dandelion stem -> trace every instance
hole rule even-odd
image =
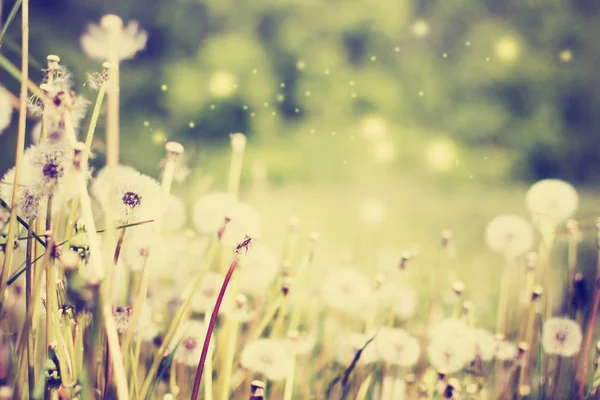
[[[291,358],[290,369],[287,377],[286,377],[283,400],[292,400],[293,396],[293,392],[295,376],[296,372],[296,354],[292,350]]]
[[[29,222],[28,237],[26,248],[26,261],[27,265],[26,282],[26,315],[29,315],[29,309],[33,307],[32,302],[33,271],[31,269],[33,254],[33,245],[34,245],[31,234],[33,229],[34,220],[32,218]],[[27,335],[28,340],[27,347],[28,371],[28,380],[29,398],[32,399],[34,390],[35,379],[34,354],[34,337],[31,335]]]
[[[239,329],[239,323],[232,319],[228,321],[229,327],[226,331],[227,332],[226,345],[226,350],[223,358],[221,375],[223,379],[219,383],[220,392],[219,399],[222,400],[228,400],[231,389],[231,379],[233,371],[233,367]],[[196,399],[193,396],[192,399]]]
[[[583,400],[585,393],[585,387],[587,379],[589,364],[589,355],[594,334],[598,312],[600,304],[600,218],[596,222],[597,268],[594,292],[594,300],[589,322],[587,326],[587,330],[585,340],[585,344],[579,368],[579,377],[580,381],[579,392],[579,399]]]
[[[559,380],[561,371],[562,358],[559,354],[557,361],[555,369],[554,377],[552,383],[553,386],[550,399],[555,399],[555,398],[559,384]]]
[[[15,155],[15,169],[12,196],[12,202],[11,207],[13,211],[10,215],[5,254],[0,275],[0,314],[2,311],[6,289],[6,282],[12,266],[14,251],[14,240],[18,228],[17,223],[17,206],[19,202],[20,195],[19,186],[21,182],[21,173],[25,143],[25,139],[27,108],[27,86],[29,67],[28,57],[29,51],[29,0],[22,0],[22,52],[21,75],[22,77],[20,91],[19,117],[17,143]]]
[[[239,252],[240,247],[238,246],[235,256],[228,270],[216,301],[207,330],[195,378],[191,398],[191,400],[196,400],[198,396],[200,384],[202,378],[203,370],[209,347],[211,337],[215,326],[218,313],[227,287],[239,260],[240,253]]]
[[[212,356],[207,356],[205,363],[206,374],[206,378],[204,382],[204,400],[213,400],[213,376],[212,378],[213,372],[213,367]],[[204,319],[204,323],[207,328],[210,322],[209,314],[205,312]]]

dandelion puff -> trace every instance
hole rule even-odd
[[[419,341],[402,329],[396,328],[381,328],[378,332],[375,338],[375,344],[379,353],[381,358],[386,362],[392,365],[397,365],[403,367],[409,367],[415,365],[419,358],[420,352],[420,348]]]
[[[205,313],[212,312],[219,292],[224,280],[223,276],[217,273],[209,271],[204,276],[197,291],[193,294],[191,301],[191,307],[194,312],[199,313]],[[226,300],[231,296],[226,291],[224,303],[229,303]],[[220,307],[219,313],[223,313],[224,307]]]
[[[565,318],[551,318],[544,323],[542,333],[542,345],[546,354],[553,354],[568,357],[575,355],[580,350],[582,341],[582,334],[580,326],[575,321]]]
[[[406,320],[410,318],[415,314],[417,306],[417,291],[411,286],[407,284],[402,283],[396,285],[396,289],[395,300],[393,306],[393,311],[396,317],[402,320]]]
[[[99,201],[104,197],[109,188],[108,169],[107,167],[100,169],[92,182],[91,189],[91,194]],[[124,176],[129,174],[134,175],[139,172],[132,167],[124,165],[118,165],[115,169],[115,176]]]
[[[371,284],[364,274],[353,268],[337,268],[329,271],[324,278],[321,291],[324,300],[327,305],[333,309],[346,312],[352,315],[361,310],[364,303],[368,301],[372,294]]]
[[[114,316],[118,334],[123,334],[127,331],[133,310],[131,306],[127,307],[122,307],[113,307],[113,316]]]
[[[515,360],[518,354],[518,350],[516,345],[514,343],[508,342],[504,340],[500,340],[496,339],[497,342],[495,352],[495,358],[502,361],[510,361]]]
[[[496,350],[498,345],[495,338],[493,334],[486,330],[482,329],[477,329],[473,331],[474,349],[473,359],[479,357],[483,361],[488,361],[495,357]]]
[[[12,100],[10,96],[8,91],[4,87],[0,86],[0,136],[7,127],[8,127],[11,121],[13,110],[12,104]]]
[[[88,24],[85,32],[80,39],[80,43],[85,53],[91,58],[100,61],[105,61],[110,59],[114,50],[119,60],[128,60],[133,58],[140,51],[145,49],[148,37],[147,33],[139,28],[139,24],[135,21],[130,21],[127,25],[123,25],[119,17],[108,15],[102,18],[99,24]],[[110,49],[113,43],[116,45],[116,49]],[[117,23],[109,23],[113,21]]]
[[[243,254],[240,259],[240,266],[237,272],[240,284],[240,291],[255,295],[259,295],[264,293],[275,279],[279,269],[278,258],[272,249],[262,244],[257,244],[253,246],[252,251]]]
[[[451,374],[459,371],[470,361],[469,358],[472,353],[472,347],[469,338],[451,335],[447,336],[441,335],[437,335],[431,342],[427,350],[430,363],[438,372],[445,374]]]
[[[248,204],[242,203],[235,203],[229,207],[226,213],[226,217],[230,220],[221,239],[224,244],[231,245],[237,244],[247,236],[251,237],[253,240],[260,239],[261,233],[261,219],[256,209]]]
[[[271,381],[278,381],[284,379],[288,374],[291,365],[289,356],[285,347],[278,341],[271,339],[258,339],[247,344],[242,351],[240,361],[242,367],[255,373],[261,374]]]
[[[139,221],[155,219],[162,210],[162,194],[159,184],[151,177],[138,173],[128,173],[123,175],[117,175],[115,188],[116,196],[116,211],[117,219],[119,224],[126,224]],[[103,193],[99,200],[103,210],[112,205],[108,200],[107,195]]]
[[[198,231],[203,234],[216,234],[222,226],[230,206],[236,202],[236,197],[232,195],[222,192],[214,192],[201,197],[195,204],[193,210],[193,222]]]
[[[578,194],[573,186],[566,181],[555,179],[545,179],[534,183],[527,192],[525,200],[526,206],[530,214],[536,219],[539,224],[541,229],[552,229],[574,215],[577,210],[579,202]]]
[[[235,301],[227,306],[223,310],[223,315],[227,318],[231,320],[235,321],[239,323],[246,323],[252,320],[257,314],[251,310],[250,304],[246,296],[241,294],[236,297]]]
[[[42,205],[43,194],[36,182],[32,178],[34,175],[26,167],[22,176],[23,178],[19,188],[19,200],[17,206],[17,214],[26,221],[28,221],[43,214]],[[13,187],[15,175],[15,171],[12,167],[4,176],[0,182],[0,196],[8,205],[12,204]]]
[[[517,215],[511,214],[503,214],[494,218],[487,226],[485,232],[485,240],[489,248],[495,252],[509,254],[517,256],[529,251],[533,243],[533,232],[530,223],[525,219]]]
[[[170,195],[166,202],[165,210],[165,214],[163,220],[163,229],[168,232],[173,232],[178,230],[182,228],[185,224],[187,215],[186,214],[186,207],[184,202],[178,197],[174,195]]]
[[[307,334],[296,331],[290,331],[286,337],[281,340],[281,343],[292,353],[298,355],[305,355],[310,353],[313,349],[316,343],[317,339],[316,333],[312,332]]]
[[[174,351],[174,346],[177,346],[174,357],[175,361],[187,366],[193,367],[197,366],[200,359],[205,338],[207,331],[206,325],[202,322],[195,320],[189,320],[181,326],[175,335],[175,339],[171,342],[170,351]],[[211,338],[208,350],[209,351],[208,356],[211,357],[214,351],[214,338],[212,335]]]
[[[363,366],[366,365],[371,364],[380,360],[380,355],[374,342],[366,343],[373,337],[362,333],[348,332],[335,339],[338,344],[335,355],[336,360],[343,365],[348,366],[352,362],[358,351],[362,350],[357,364]]]
[[[51,144],[47,143],[29,147],[24,156],[24,162],[30,164],[32,170],[39,176],[38,183],[41,192],[47,195],[52,194],[63,182],[64,177],[67,171],[71,168],[73,156],[73,150],[70,146],[66,146],[61,144]]]

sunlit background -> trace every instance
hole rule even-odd
[[[395,268],[400,253],[407,248],[422,255],[415,261],[422,268],[432,267],[437,257],[441,230],[451,229],[457,252],[453,266],[468,287],[478,286],[473,296],[495,293],[502,260],[488,250],[482,238],[486,223],[499,213],[510,212],[527,216],[523,197],[529,184],[544,177],[562,178],[574,184],[582,196],[578,217],[592,216],[600,210],[595,201],[596,186],[600,181],[600,76],[597,59],[600,52],[600,3],[590,0],[426,0],[351,0],[346,2],[315,0],[129,0],[31,1],[31,80],[39,82],[47,53],[58,54],[77,80],[80,93],[93,102],[96,93],[84,85],[87,72],[100,71],[100,64],[87,58],[78,41],[87,24],[112,11],[127,21],[136,20],[149,35],[146,50],[121,66],[121,161],[157,178],[166,140],[184,143],[188,176],[172,190],[186,201],[188,213],[201,194],[226,188],[231,133],[244,132],[248,138],[240,196],[260,211],[264,225],[262,241],[281,247],[289,216],[298,215],[303,235],[315,230],[321,233],[318,262],[324,268],[336,262],[352,263],[370,272]],[[0,137],[0,175],[14,164],[17,116],[14,112],[12,125]],[[11,26],[1,51],[18,66],[20,58],[20,25]],[[97,168],[103,164],[104,120],[101,116],[93,163]],[[18,81],[1,72],[0,82],[13,93],[18,93]],[[3,1],[3,21],[14,2]],[[28,119],[29,131],[36,122]]]

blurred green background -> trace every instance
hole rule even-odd
[[[173,189],[192,205],[195,198],[208,190],[225,189],[230,133],[243,131],[249,139],[242,182],[242,197],[257,206],[265,219],[265,238],[279,245],[288,215],[295,213],[302,218],[302,230],[320,229],[326,246],[336,257],[362,240],[371,243],[363,264],[375,264],[387,250],[396,251],[419,242],[424,251],[423,266],[435,261],[440,230],[447,227],[455,231],[458,256],[469,254],[456,264],[470,269],[465,281],[474,283],[489,275],[488,264],[502,265],[502,260],[490,256],[481,237],[486,223],[495,215],[506,211],[525,215],[523,196],[528,185],[539,178],[554,177],[571,181],[583,195],[581,217],[596,213],[593,189],[600,181],[600,72],[600,3],[596,0],[168,0],[31,0],[31,33],[32,79],[39,82],[46,54],[57,53],[76,76],[81,94],[94,101],[95,93],[82,86],[86,72],[99,70],[99,63],[87,59],[78,43],[87,23],[98,21],[105,13],[116,13],[126,21],[137,19],[150,36],[146,50],[122,65],[122,161],[157,177],[166,139],[183,142],[191,177]],[[14,163],[16,115],[11,128],[0,137],[0,173]],[[0,51],[18,64],[19,20],[9,30],[9,40]],[[2,72],[0,81],[15,94],[19,84]],[[3,1],[3,19],[14,2]],[[103,139],[103,119],[97,137]],[[102,164],[101,150],[95,164]]]

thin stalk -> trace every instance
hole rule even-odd
[[[26,261],[27,265],[26,282],[26,315],[29,315],[29,309],[33,307],[32,302],[33,278],[32,274],[33,272],[31,268],[32,262],[33,245],[34,245],[31,234],[33,229],[34,220],[29,220],[28,238],[26,246]],[[34,337],[31,335],[27,335],[28,340],[27,347],[28,375],[28,379],[29,399],[32,399],[35,385],[35,374],[34,351]]]
[[[559,354],[557,361],[555,369],[554,377],[552,383],[553,386],[550,399],[554,399],[557,397],[555,397],[557,392],[560,375],[561,371],[562,358]]]
[[[576,221],[571,221],[567,228],[568,232],[568,246],[567,255],[568,271],[567,282],[568,288],[567,292],[566,307],[567,315],[571,316],[572,312],[571,307],[573,303],[574,293],[574,280],[576,271],[577,259],[577,239],[578,229]]]
[[[260,323],[254,332],[250,336],[252,340],[260,338],[262,334],[268,325],[272,320],[274,316],[277,311],[281,306],[283,301],[284,301],[284,297],[280,295],[271,305],[267,312],[264,315]]]
[[[247,247],[250,242],[249,238],[239,245],[236,250],[236,253],[232,262],[226,275],[215,304],[205,338],[204,343],[195,378],[191,398],[191,400],[196,400],[198,396],[200,384],[202,377],[205,361],[208,353],[208,349],[213,331],[215,326],[218,313],[227,287],[239,260],[240,255],[240,251],[243,247]]]
[[[291,364],[289,372],[285,382],[284,395],[283,400],[292,400],[293,396],[294,383],[296,371],[296,355],[293,351],[291,355],[292,357]],[[367,387],[368,389],[368,384]]]
[[[227,331],[226,344],[226,348],[223,361],[221,365],[222,369],[221,373],[222,379],[219,379],[219,384],[220,394],[218,398],[221,400],[226,400],[230,398],[231,384],[231,376],[232,378],[234,360],[239,330],[239,322],[232,320],[226,321],[229,325]],[[191,398],[195,400],[195,397]]]
[[[428,337],[427,333],[432,322],[436,301],[441,284],[441,283],[445,276],[448,251],[447,246],[447,241],[449,238],[442,237],[442,246],[436,269],[430,294],[424,334],[422,340],[421,349],[427,349]],[[417,378],[419,379],[425,373],[426,367],[426,352],[422,350],[420,357],[417,370]]]
[[[213,400],[213,363],[212,356],[208,356],[205,363],[206,374],[206,378],[204,382],[204,400]],[[204,318],[204,322],[205,326],[209,326],[210,321],[209,314],[205,312]]]
[[[510,279],[512,271],[512,261],[509,255],[507,255],[505,264],[502,273],[501,280],[497,318],[496,333],[502,334],[506,334],[506,321],[508,305],[510,285]]]
[[[15,171],[12,195],[12,202],[11,207],[13,210],[10,215],[5,254],[0,275],[0,313],[3,307],[6,289],[6,283],[12,265],[14,254],[14,241],[18,227],[16,207],[19,201],[20,195],[19,186],[21,182],[21,173],[25,143],[27,107],[27,86],[29,67],[28,57],[29,51],[29,0],[22,0],[22,52],[21,75],[22,77],[20,91],[19,117],[17,143],[15,155]]]
[[[600,217],[596,222],[596,236],[597,258],[597,267],[594,294],[594,300],[591,314],[590,315],[590,320],[587,326],[587,330],[585,339],[585,343],[579,368],[579,375],[580,383],[578,396],[580,400],[584,400],[585,390],[585,385],[587,380],[589,364],[589,355],[594,334],[598,312],[600,304]]]

